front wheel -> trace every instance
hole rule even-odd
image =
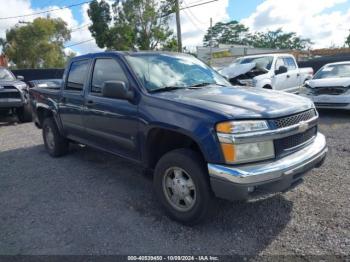
[[[69,148],[69,141],[61,135],[53,118],[46,118],[43,123],[42,129],[43,131],[43,138],[46,150],[53,157],[58,157],[64,155],[68,152]]]
[[[187,149],[178,149],[165,154],[159,161],[156,167],[154,177],[154,185],[156,194],[169,217],[177,221],[187,225],[193,225],[202,221],[210,215],[213,205],[214,198],[209,183],[208,173],[204,162],[197,152]]]
[[[23,107],[17,110],[17,116],[20,122],[22,123],[31,122],[32,120],[32,113],[29,104],[25,104]]]

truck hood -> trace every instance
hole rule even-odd
[[[220,74],[228,78],[229,79],[234,78],[238,76],[246,73],[250,71],[254,68],[256,67],[256,63],[252,63],[242,64],[233,63],[233,64],[220,70],[219,71]]]
[[[26,84],[23,82],[18,80],[8,81],[4,81],[0,80],[0,89],[1,91],[1,86],[12,86],[16,87],[18,90],[22,90],[20,89],[26,88]]]
[[[304,111],[313,107],[313,102],[307,98],[305,98],[283,92],[268,90],[254,88],[224,87],[214,85],[198,89],[183,89],[170,92],[166,92],[155,94],[155,95],[184,104],[191,106],[195,106],[200,108],[222,114],[229,118],[241,119],[254,118],[272,118],[289,115]]]
[[[313,79],[306,82],[309,86],[313,88],[322,87],[349,87],[350,85],[350,78],[327,78],[325,79]]]

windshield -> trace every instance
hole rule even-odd
[[[315,74],[314,79],[336,78],[341,78],[350,77],[350,64],[339,64],[337,65],[330,65],[322,68]]]
[[[273,62],[273,57],[271,56],[261,56],[263,57],[259,57],[241,58],[236,60],[236,63],[241,64],[255,63],[258,68],[264,68],[268,70],[270,70]]]
[[[198,85],[198,86],[207,84],[230,85],[225,79],[198,59],[189,55],[149,54],[139,54],[135,55],[130,55],[125,57],[137,75],[148,91],[160,90],[168,87],[185,88]]]
[[[4,81],[10,81],[15,80],[15,78],[12,73],[8,70],[4,68],[0,68],[0,82],[1,80]]]

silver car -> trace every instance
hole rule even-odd
[[[309,98],[314,101],[316,107],[319,108],[346,109],[350,110],[350,61],[346,61],[348,62],[343,62],[327,64],[320,69],[311,80],[306,81],[304,85],[300,90],[300,94]]]

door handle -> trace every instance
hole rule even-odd
[[[297,76],[299,77],[300,75],[298,72]]]
[[[290,78],[290,75],[285,76],[288,78]]]
[[[86,103],[86,106],[91,106],[95,104],[94,101],[90,100],[89,99]]]

